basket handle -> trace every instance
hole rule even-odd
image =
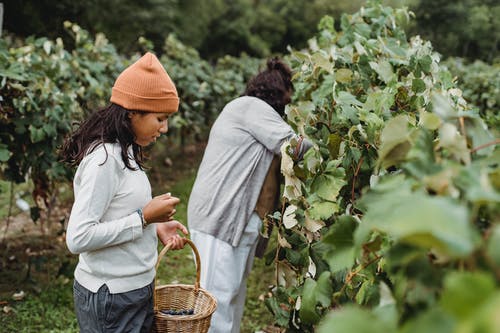
[[[191,240],[186,238],[186,244],[190,245],[195,255],[196,263],[196,273],[195,292],[196,290],[197,292],[200,287],[201,263],[201,261],[199,253],[195,245]],[[163,257],[170,248],[170,244],[167,244],[161,251],[158,256],[157,262],[155,268],[154,288],[153,292],[153,303],[156,308],[156,303],[154,300],[156,296],[157,274],[159,266]]]

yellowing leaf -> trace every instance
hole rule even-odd
[[[297,178],[293,176],[284,175],[285,181],[284,190],[283,197],[284,197],[290,200],[298,199],[302,194],[301,187],[302,182]]]
[[[279,243],[280,247],[287,248],[292,248],[292,247],[286,239],[279,233],[278,234],[278,245]]]
[[[319,52],[317,52],[313,54],[311,58],[313,62],[314,63],[319,67],[323,69],[329,73],[333,73],[333,63],[329,60],[328,56],[325,55]]]
[[[353,73],[350,69],[344,68],[340,68],[342,69],[338,69],[335,73],[335,79],[337,82],[344,83],[348,83],[352,81],[352,77]]]
[[[289,176],[294,174],[293,167],[294,164],[292,158],[289,156],[288,151],[290,148],[290,142],[285,142],[281,147],[281,172],[285,175],[289,175]]]
[[[290,229],[294,227],[294,226],[298,224],[298,222],[295,217],[295,212],[297,208],[297,206],[293,205],[289,205],[285,210],[283,217],[283,223],[285,227],[285,228]]]
[[[440,118],[435,114],[422,110],[420,113],[419,125],[431,130],[435,130],[440,127],[441,122]]]
[[[311,218],[310,214],[306,211],[305,216],[305,228],[308,230],[312,232],[316,232],[326,225],[325,224],[323,221]]]
[[[294,174],[293,168],[294,164],[292,158],[288,155],[288,151],[290,148],[290,142],[285,142],[281,147],[281,171],[285,178],[284,191],[283,195],[286,199],[292,200],[296,199],[302,195],[301,188],[302,183]]]
[[[307,270],[308,276],[309,276],[313,278],[316,276],[316,264],[314,262],[311,257],[309,257],[309,261],[308,272]]]
[[[471,160],[470,152],[469,152],[465,138],[460,134],[455,126],[449,123],[445,123],[441,127],[439,131],[439,136],[440,140],[439,142],[439,146],[448,150],[458,159],[466,163],[466,164],[470,164]]]
[[[282,261],[278,261],[276,266],[277,274],[279,285],[287,287],[293,286],[297,285],[297,275],[296,273],[289,265]]]

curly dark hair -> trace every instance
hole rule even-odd
[[[267,61],[266,68],[251,79],[248,83],[245,91],[243,95],[256,97],[266,102],[274,108],[279,114],[283,116],[286,105],[291,101],[290,97],[293,90],[293,85],[291,80],[292,72],[289,66],[279,58],[272,58]]]
[[[138,170],[131,165],[131,159],[128,154],[128,148],[132,145],[133,156],[140,169],[144,169],[144,163],[145,157],[142,147],[135,143],[135,137],[130,120],[129,113],[134,112],[141,112],[126,109],[116,104],[112,103],[105,108],[92,113],[86,120],[81,123],[74,123],[79,126],[75,131],[67,136],[60,150],[59,154],[63,162],[67,163],[73,166],[77,166],[87,154],[91,153],[95,149],[101,144],[106,143],[119,143],[121,147],[121,157],[126,167],[131,170]]]

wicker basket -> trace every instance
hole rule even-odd
[[[200,257],[197,249],[192,241],[188,240],[186,241],[192,248],[196,258],[196,285],[174,284],[157,286],[156,277],[155,280],[154,305],[155,319],[153,332],[170,333],[206,333],[210,325],[211,317],[217,306],[216,298],[207,291],[200,287]],[[161,310],[179,310],[194,310],[193,314],[180,315],[166,314],[162,313]],[[159,253],[156,270],[165,254],[169,249],[168,245]]]

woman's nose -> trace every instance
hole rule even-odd
[[[165,123],[161,126],[159,131],[161,132],[159,133],[163,133],[163,134],[168,132],[168,124],[165,120]]]

